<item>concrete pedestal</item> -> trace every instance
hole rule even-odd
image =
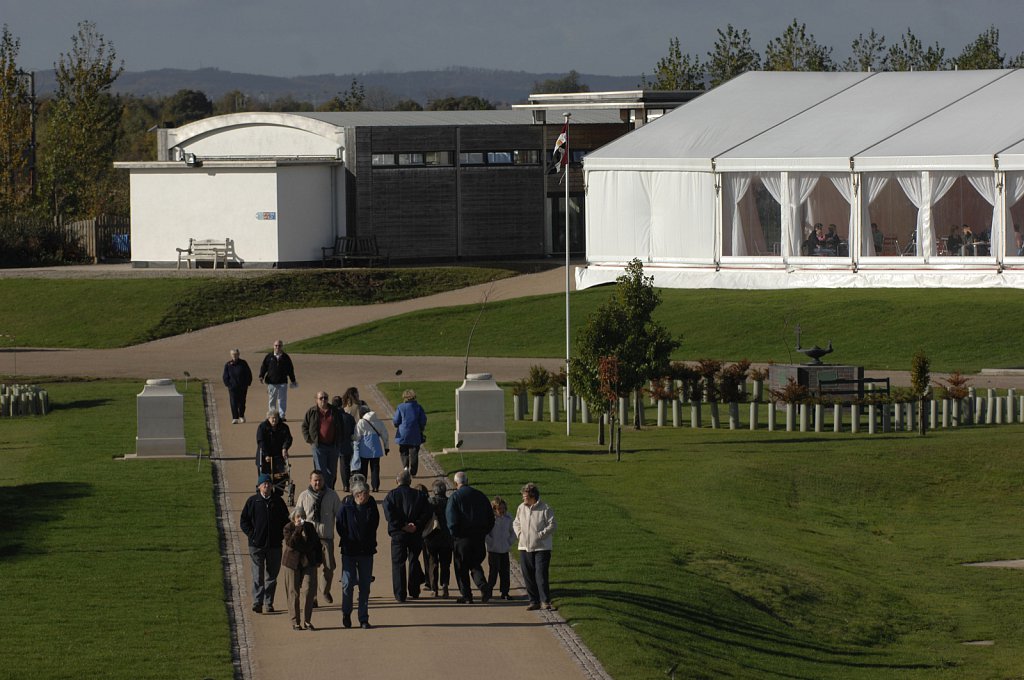
[[[186,451],[184,432],[184,412],[183,395],[178,393],[172,379],[152,379],[147,381],[143,391],[137,395],[137,429],[136,450],[137,456],[165,456],[184,455]]]
[[[461,450],[503,450],[507,448],[507,442],[504,421],[504,393],[489,373],[468,374],[463,384],[456,391],[456,418],[455,443],[462,441]]]

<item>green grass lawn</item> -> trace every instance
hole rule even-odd
[[[996,289],[971,290],[951,289],[797,290],[789,291],[662,290],[663,302],[654,316],[682,340],[677,359],[710,358],[785,363],[806,361],[804,355],[796,352],[795,324],[802,325],[802,346],[835,344],[826,362],[861,365],[871,368],[909,370],[914,352],[922,347],[931,361],[932,370],[974,372],[982,368],[1024,366],[1017,311],[1024,306],[1024,291]],[[290,345],[294,352],[323,353],[461,356],[465,351],[469,331],[480,312],[479,304],[465,307],[427,310],[343,330]],[[565,357],[564,295],[550,295],[490,303],[485,308],[471,343],[473,356]],[[575,334],[613,289],[606,287],[571,294],[571,318]],[[403,333],[393,333],[400,324]]]
[[[440,267],[436,268],[383,270],[373,269],[298,272],[255,277],[193,278],[91,279],[0,279],[0,295],[6,302],[0,333],[14,338],[3,338],[0,346],[80,348],[121,347],[287,309],[386,302],[456,289],[510,276],[514,272],[498,269]]]
[[[233,678],[230,634],[224,602],[224,587],[209,461],[182,460],[116,461],[113,457],[135,451],[135,397],[142,388],[137,382],[81,381],[45,384],[54,410],[47,416],[0,420],[0,595],[5,611],[0,637],[1,676],[20,679],[93,678],[136,680],[142,678]],[[200,388],[194,381],[185,393],[187,450],[208,449]]]
[[[963,562],[1024,558],[1020,519],[1024,514],[1024,459],[1019,454],[1023,425],[936,431],[923,439],[914,434],[858,435],[653,428],[623,431],[623,459],[620,463],[596,444],[596,425],[575,424],[567,440],[564,424],[515,422],[509,417],[509,444],[517,453],[468,453],[437,456],[448,473],[465,467],[478,489],[517,501],[521,484],[536,481],[559,519],[552,568],[555,605],[617,680],[661,677],[678,662],[677,678],[1019,678],[1024,664],[1024,617],[1019,616],[1024,572],[969,568]],[[436,450],[453,444],[455,383],[413,384],[429,416],[429,445]],[[393,402],[399,395],[397,384],[384,386]],[[974,640],[994,640],[995,646],[965,646]]]

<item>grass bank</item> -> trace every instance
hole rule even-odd
[[[448,473],[465,468],[478,489],[515,500],[524,481],[536,481],[559,519],[551,570],[555,605],[617,680],[659,677],[678,662],[677,678],[951,678],[1016,677],[1024,665],[1024,620],[1019,616],[1021,571],[961,567],[962,562],[1022,558],[1019,525],[1024,506],[1024,460],[1017,454],[1024,425],[937,431],[924,438],[902,432],[877,436],[653,428],[623,432],[623,460],[618,462],[596,445],[596,426],[576,424],[569,439],[562,424],[508,421],[509,443],[519,452],[450,454],[437,457]],[[433,450],[452,445],[454,383],[413,384],[429,414],[428,441]],[[976,640],[994,640],[992,647],[963,645]],[[391,399],[398,399],[397,385],[385,386]]]
[[[4,677],[44,680],[55,678],[230,678],[233,674],[210,465],[188,460],[115,461],[113,457],[134,451],[136,382],[82,381],[46,384],[54,410],[45,417],[0,419],[0,513],[4,518],[0,536],[0,598],[7,610],[0,640]],[[194,381],[185,394],[186,439],[189,450],[208,449],[201,392]]]
[[[5,312],[0,332],[15,339],[3,338],[3,346],[73,348],[106,348],[127,346],[287,309],[330,306],[371,304],[406,299],[470,286],[513,275],[508,269],[446,268],[334,270],[277,274],[257,277],[125,279],[0,279],[0,295],[5,301]]]
[[[802,346],[826,345],[831,338],[836,349],[827,362],[862,365],[876,369],[909,370],[913,353],[922,347],[931,360],[932,370],[974,372],[983,368],[1024,367],[1019,341],[1019,322],[1014,311],[1024,305],[1024,291],[999,289],[742,291],[665,289],[656,318],[683,340],[676,359],[711,358],[785,363],[806,361],[804,355],[796,352],[795,325],[802,326]],[[456,308],[427,310],[347,329],[291,345],[293,352],[321,353],[461,356],[465,351],[468,334],[481,310],[479,304]],[[564,295],[550,295],[490,303],[485,307],[473,337],[473,356],[564,357]],[[606,287],[571,294],[571,319],[575,334],[612,290]]]

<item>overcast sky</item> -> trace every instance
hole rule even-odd
[[[711,0],[277,0],[0,0],[0,19],[21,42],[19,65],[27,69],[48,69],[69,46],[79,20],[92,20],[124,61],[127,70],[214,67],[230,71],[281,76],[441,69],[454,65],[548,73],[579,72],[610,75],[650,73],[673,37],[679,37],[684,51],[704,56],[716,39],[716,30],[730,24],[750,31],[754,46],[759,52],[796,17],[820,42],[833,47],[837,62],[848,56],[851,39],[873,28],[892,44],[909,27],[927,46],[937,41],[951,57],[993,23],[1000,31],[1000,47],[1010,57],[1024,51],[1024,3],[1017,0]]]

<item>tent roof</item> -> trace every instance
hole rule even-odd
[[[870,76],[866,73],[825,73],[747,72],[648,124],[587,155],[585,162],[586,168],[612,168],[698,170],[711,171],[712,158],[815,105],[824,97],[830,96]]]
[[[618,169],[650,169],[747,172],[790,170],[849,172],[852,160],[854,170],[891,171],[910,169],[992,169],[997,155],[1003,168],[1024,167],[1024,122],[1017,116],[999,113],[1019,110],[1024,104],[1024,69],[973,71],[850,73],[806,73],[750,72],[736,78],[667,115],[591,153],[584,161],[587,170]]]

